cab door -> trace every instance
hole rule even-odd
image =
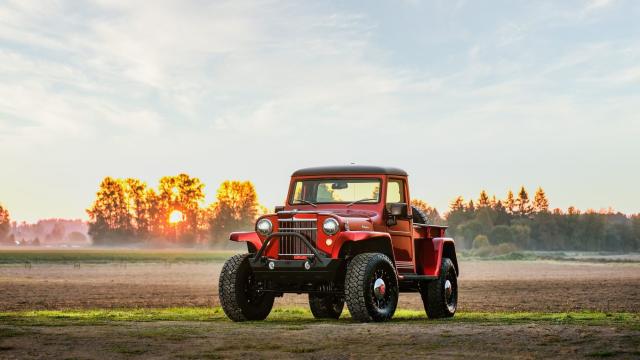
[[[387,230],[392,239],[392,244],[398,272],[407,272],[414,273],[412,237],[412,220],[410,214],[410,207],[407,203],[408,195],[405,179],[389,177],[387,182],[386,197],[386,204],[387,213],[389,213],[390,204],[399,203],[407,204],[407,216],[403,217],[399,216],[395,218],[395,224],[387,224]]]

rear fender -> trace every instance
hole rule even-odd
[[[434,238],[432,239],[417,239],[415,244],[416,254],[416,266],[418,274],[422,275],[439,276],[443,257],[444,258],[449,258],[453,263],[457,275],[459,275],[459,268],[455,248],[454,240],[450,238]]]
[[[230,241],[239,242],[247,242],[248,253],[255,253],[262,247],[262,243],[257,233],[255,232],[232,232],[230,235]]]
[[[348,256],[354,256],[361,253],[370,252],[374,252],[383,253],[389,257],[395,265],[395,262],[391,240],[391,238],[388,233],[369,231],[348,231],[340,234],[337,244],[332,248],[332,258],[344,258]]]

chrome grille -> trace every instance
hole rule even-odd
[[[279,219],[278,224],[279,228],[278,229],[279,232],[295,232],[303,235],[316,248],[317,220],[315,219],[301,219],[289,218],[287,219]],[[298,237],[285,235],[280,236],[279,251],[279,255],[288,255],[293,256],[300,255],[305,256],[312,255],[312,252],[305,243],[301,241]]]

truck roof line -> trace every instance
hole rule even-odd
[[[398,168],[377,166],[353,165],[344,165],[340,166],[333,166],[313,167],[300,169],[294,172],[292,176],[326,175],[365,174],[381,174],[392,175],[407,176],[407,173],[403,170]]]

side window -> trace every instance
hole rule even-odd
[[[404,183],[402,180],[394,179],[389,179],[387,186],[387,190],[386,203],[405,203],[404,190]]]
[[[291,201],[297,201],[300,199],[302,199],[303,188],[303,184],[301,181],[297,181],[295,184],[293,199],[292,197]]]

